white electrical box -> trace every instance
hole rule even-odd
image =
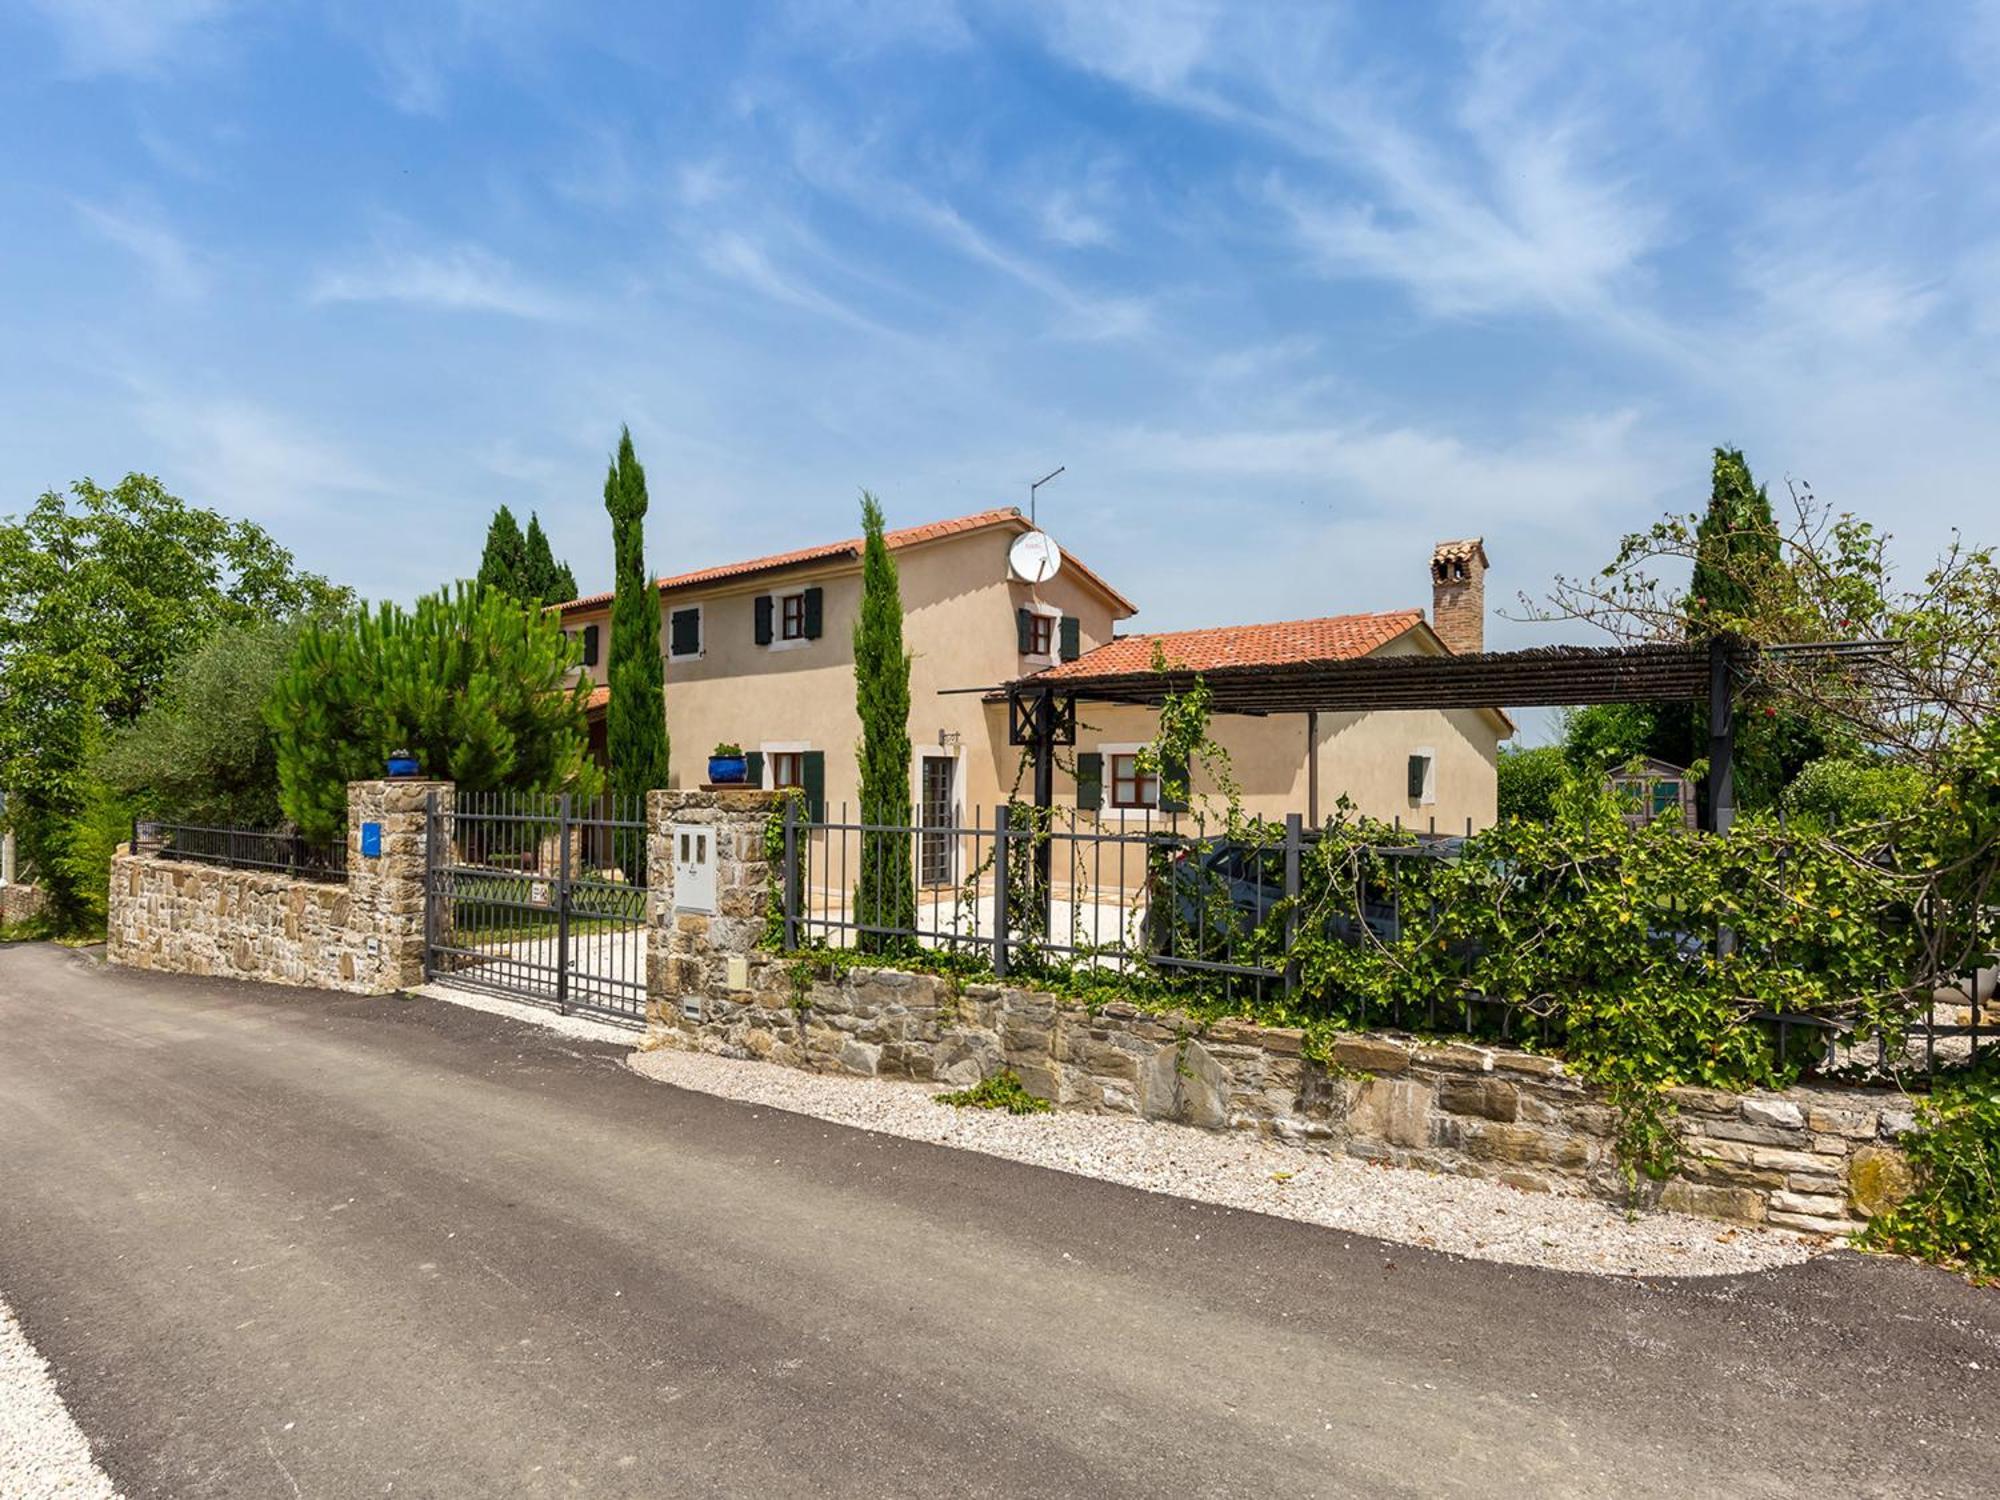
[[[676,910],[713,913],[716,905],[715,830],[707,825],[673,824],[671,828],[674,859],[674,906]]]

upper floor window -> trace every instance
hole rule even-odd
[[[701,656],[703,647],[702,636],[703,615],[701,606],[695,605],[674,610],[669,617],[669,657],[677,659]]]
[[[780,606],[780,638],[786,640],[804,639],[806,632],[806,598],[803,592],[781,595]]]
[[[1028,623],[1028,644],[1026,654],[1046,657],[1052,654],[1053,641],[1056,625],[1056,617],[1047,614],[1031,613]]]

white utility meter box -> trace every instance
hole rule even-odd
[[[716,870],[715,829],[706,825],[674,824],[671,828],[674,859],[674,906],[676,910],[713,913],[716,906]]]

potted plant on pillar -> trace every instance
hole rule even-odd
[[[711,784],[721,785],[746,783],[748,775],[748,762],[741,745],[726,742],[717,745],[708,760],[708,779]]]

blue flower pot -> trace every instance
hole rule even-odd
[[[404,778],[415,777],[420,774],[419,762],[415,756],[406,751],[392,752],[387,761],[387,775],[392,778]]]
[[[737,784],[747,782],[748,772],[747,756],[711,756],[708,760],[708,779],[713,784]]]

